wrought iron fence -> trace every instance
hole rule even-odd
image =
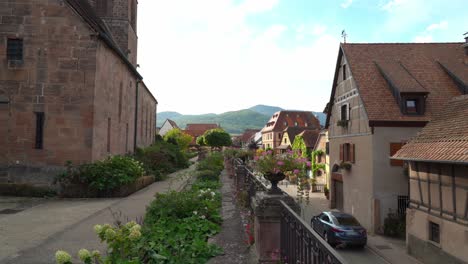
[[[400,195],[397,197],[398,201],[398,216],[403,217],[406,215],[406,210],[409,206],[410,201],[409,196],[405,195]]]
[[[287,264],[330,264],[347,263],[342,257],[338,255],[336,251],[325,241],[298,215],[285,203],[281,201],[282,208],[281,225],[281,260]]]

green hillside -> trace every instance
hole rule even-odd
[[[200,115],[185,115],[175,112],[162,112],[157,114],[157,126],[160,127],[164,122],[168,118],[176,122],[181,129],[184,129],[188,123],[213,123],[221,125],[228,133],[235,134],[241,134],[247,129],[261,129],[275,112],[283,110],[282,108],[278,107],[262,105],[258,105],[248,109],[226,112],[218,115],[213,113]],[[312,112],[319,118],[321,124],[324,125],[325,118],[325,114],[316,112]]]
[[[249,128],[256,129],[260,129],[263,127],[270,117],[253,111],[248,109],[243,110],[227,112],[219,115],[214,114],[194,115],[182,115],[169,118],[176,122],[179,127],[184,129],[187,123],[212,123],[219,124],[223,128],[229,133],[234,134],[238,134],[243,133],[245,129]],[[158,113],[158,120],[157,125],[161,126],[166,119],[165,111],[161,113]]]

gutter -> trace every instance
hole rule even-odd
[[[468,161],[447,160],[434,160],[422,159],[406,158],[402,158],[390,157],[390,159],[397,160],[409,161],[418,162],[429,162],[436,163],[451,164],[468,165]]]

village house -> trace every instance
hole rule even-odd
[[[273,114],[269,121],[266,124],[261,131],[262,133],[262,139],[263,149],[271,149],[275,150],[282,144],[283,134],[284,130],[288,127],[301,127],[309,129],[320,129],[320,124],[318,119],[314,116],[312,112],[308,111],[296,111],[282,110],[284,111],[279,111]]]
[[[284,129],[282,133],[282,137],[280,141],[280,145],[275,149],[280,152],[284,152],[288,150],[291,150],[292,148],[293,143],[296,136],[308,128],[302,127],[289,127],[289,126]]]
[[[172,120],[167,118],[159,130],[158,134],[163,137],[169,131],[176,128],[179,129],[180,129],[177,124]]]
[[[190,145],[195,146],[196,144],[196,139],[200,136],[201,136],[207,131],[212,129],[221,128],[216,124],[205,124],[202,123],[198,124],[187,124],[185,130],[183,130],[183,132],[193,137],[193,139]]]
[[[316,164],[323,164],[325,167],[325,169],[319,169],[316,174],[318,183],[326,185],[328,189],[330,183],[329,172],[329,149],[328,134],[327,130],[322,130],[318,135],[312,149],[312,152],[316,151],[322,154],[315,156],[315,160]]]
[[[81,164],[103,159],[110,155],[125,154],[149,145],[154,141],[157,101],[146,86],[137,70],[137,33],[136,28],[137,0],[92,1],[78,0],[60,0],[40,1],[24,0],[0,3],[0,144],[0,182],[26,182],[34,184],[49,185],[58,170],[62,169],[66,162]]]
[[[463,95],[455,98],[449,102],[435,118],[426,125],[421,132],[393,156],[394,159],[402,160],[409,163],[409,186],[410,202],[406,219],[407,244],[408,252],[420,259],[425,263],[468,263],[468,197],[468,95]]]
[[[326,125],[328,130],[331,179],[330,193],[331,197],[331,206],[352,214],[371,232],[381,232],[384,221],[390,211],[405,213],[408,196],[408,180],[404,173],[403,162],[389,159],[406,142],[417,134],[426,123],[432,119],[434,115],[443,111],[447,102],[453,97],[467,93],[466,56],[462,43],[403,43],[357,44],[345,43],[340,45],[330,100],[327,107],[328,111]]]
[[[240,147],[247,148],[251,143],[255,144],[255,140],[254,138],[256,133],[260,131],[261,130],[255,129],[246,129],[237,139],[240,145]]]

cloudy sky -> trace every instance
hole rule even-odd
[[[145,82],[159,101],[158,111],[176,111],[183,114],[221,113],[243,109],[259,104],[277,106],[287,109],[322,111],[329,98],[342,29],[346,30],[348,42],[463,42],[463,35],[468,29],[468,20],[466,0],[243,0],[139,0],[138,28],[139,40],[138,62]]]

